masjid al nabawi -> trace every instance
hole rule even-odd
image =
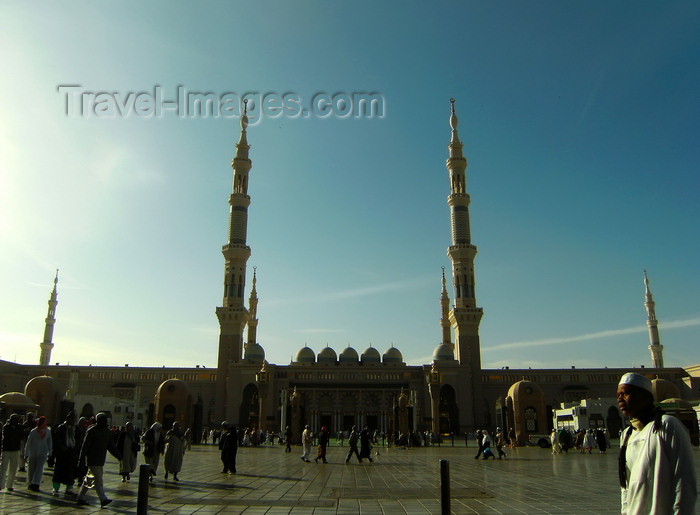
[[[359,353],[349,345],[338,354],[329,346],[316,353],[309,346],[299,350],[289,366],[266,363],[264,349],[256,340],[258,302],[255,269],[247,304],[244,296],[250,247],[246,244],[249,206],[248,180],[252,165],[247,138],[247,115],[241,116],[241,132],[233,162],[233,191],[229,197],[230,211],[228,242],[221,248],[225,261],[223,303],[215,309],[220,327],[217,369],[50,365],[57,300],[57,274],[51,294],[39,366],[0,361],[0,407],[4,418],[11,411],[35,411],[57,424],[71,407],[82,417],[104,410],[115,426],[130,421],[142,429],[157,420],[169,427],[176,420],[200,435],[203,428],[218,426],[222,421],[277,432],[289,424],[296,436],[307,423],[316,431],[325,424],[333,435],[354,425],[393,434],[417,431],[460,435],[481,428],[504,427],[507,433],[522,441],[535,434],[548,434],[559,408],[588,404],[586,426],[607,427],[615,435],[624,422],[613,398],[618,380],[629,369],[481,369],[479,326],[484,311],[476,302],[474,261],[477,250],[470,237],[469,195],[466,189],[466,160],[458,133],[458,120],[452,100],[447,164],[450,189],[448,199],[452,240],[447,250],[452,266],[454,302],[451,306],[444,271],[442,276],[441,313],[441,343],[434,349],[432,363],[419,366],[406,365],[399,349],[392,346],[381,353],[372,346]],[[684,368],[665,368],[651,291],[645,272],[645,303],[653,367],[637,369],[654,380],[657,400],[672,399],[668,402],[684,413],[689,427],[697,420],[690,401],[700,398],[700,365]]]

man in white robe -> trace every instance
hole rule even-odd
[[[662,414],[655,406],[650,379],[640,374],[628,373],[623,376],[618,386],[617,395],[618,404],[622,412],[630,418],[631,426],[623,431],[621,438],[620,462],[621,514],[636,514],[693,514],[697,495],[695,474],[689,433],[683,424],[675,417]]]

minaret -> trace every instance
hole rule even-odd
[[[649,331],[649,336],[650,342],[649,349],[651,353],[652,365],[655,368],[664,368],[662,351],[663,353],[663,347],[660,343],[658,324],[655,313],[655,305],[649,285],[649,281],[647,275],[646,270],[644,270],[645,298],[645,303],[644,303],[647,313],[647,323]]]
[[[445,268],[442,266],[442,290],[440,303],[441,307],[441,318],[440,323],[442,330],[442,342],[440,343],[450,346],[454,352],[454,345],[451,338],[451,326],[449,318],[449,296],[447,291],[445,273]]]
[[[458,119],[455,112],[455,100],[451,98],[451,109],[450,124],[452,131],[451,140],[448,146],[449,156],[446,162],[450,183],[450,193],[447,200],[450,209],[452,242],[447,252],[452,264],[454,291],[454,305],[449,316],[455,335],[455,357],[466,372],[464,384],[471,402],[467,398],[467,403],[471,408],[462,420],[469,426],[483,424],[485,407],[481,406],[482,398],[479,326],[484,310],[476,306],[475,288],[474,259],[478,249],[471,242],[469,210],[470,198],[466,191],[466,175],[467,161],[462,152],[463,146],[458,134]]]
[[[48,304],[48,312],[45,321],[45,328],[43,341],[40,345],[41,350],[40,357],[40,365],[47,366],[50,364],[51,353],[54,346],[52,342],[54,327],[56,321],[55,316],[57,303],[57,296],[58,269],[57,269],[54,281],[54,285]]]
[[[249,303],[248,307],[249,311],[248,326],[248,337],[246,346],[252,344],[256,343],[257,335],[257,328],[258,324],[257,313],[258,300],[256,288],[256,267],[253,267],[254,274],[252,280],[252,287],[249,299]]]
[[[244,101],[244,112],[240,122],[241,132],[239,141],[236,145],[236,155],[232,161],[233,175],[233,192],[229,197],[230,211],[228,241],[222,248],[225,264],[223,305],[215,310],[220,324],[220,333],[218,354],[216,396],[216,414],[220,422],[225,418],[233,420],[238,407],[233,405],[232,393],[228,387],[229,366],[242,360],[243,332],[248,319],[248,312],[244,304],[244,297],[246,270],[246,264],[251,252],[250,247],[246,245],[248,208],[250,204],[250,198],[247,193],[248,183],[248,175],[252,165],[249,154],[246,130],[248,124],[247,109],[247,101]]]

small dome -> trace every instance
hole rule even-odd
[[[165,381],[158,387],[157,394],[158,395],[166,394],[173,395],[187,394],[189,391],[187,384],[183,381],[179,379],[173,378]]]
[[[0,396],[0,406],[3,408],[7,408],[15,410],[35,410],[38,406],[29,397],[19,392],[8,392]]]
[[[513,384],[510,388],[508,392],[508,396],[513,397],[514,400],[517,400],[521,398],[527,398],[533,395],[542,396],[542,391],[538,384],[524,379]]]
[[[445,360],[454,361],[454,353],[452,349],[449,345],[442,343],[435,348],[433,354],[433,361],[440,361]]]
[[[38,392],[46,394],[52,394],[57,390],[58,386],[56,380],[50,376],[39,376],[31,379],[25,386],[25,394],[32,397],[34,392]]]
[[[381,356],[378,350],[371,346],[364,350],[361,356],[361,361],[364,363],[381,363]]]
[[[670,381],[668,380],[657,377],[651,381],[654,398],[656,402],[659,402],[666,399],[675,398],[680,398],[680,393],[678,387]]]
[[[27,382],[23,393],[39,405],[38,415],[44,415],[51,421],[55,420],[59,417],[60,403],[63,398],[63,392],[59,387],[58,383],[53,377],[47,376],[39,376],[33,378]]]
[[[396,348],[392,346],[386,350],[382,357],[383,363],[388,364],[403,364],[403,357],[401,352]]]
[[[261,345],[257,343],[247,344],[244,354],[244,359],[248,360],[252,360],[261,361],[265,359],[265,352]]]
[[[357,352],[353,347],[348,346],[340,353],[339,360],[341,362],[356,362],[360,359]]]
[[[317,358],[317,363],[335,363],[337,360],[337,354],[333,349],[327,346],[319,352]]]
[[[315,354],[313,350],[307,346],[305,346],[298,351],[295,357],[294,362],[301,363],[314,363],[316,358],[315,359]]]

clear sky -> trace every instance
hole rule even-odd
[[[179,91],[210,92],[219,99],[250,93],[295,96],[287,110],[260,114],[247,130],[253,167],[250,176],[248,295],[253,266],[257,267],[259,341],[271,363],[287,364],[302,346],[385,350],[393,344],[410,364],[428,363],[440,338],[441,267],[450,267],[447,157],[449,97],[455,97],[465,155],[473,242],[480,249],[476,259],[477,302],[486,311],[481,326],[483,367],[650,366],[642,270],[648,269],[667,366],[700,363],[700,231],[700,2],[553,1],[413,2],[242,2],[0,3],[0,359],[38,364],[48,300],[56,268],[61,270],[52,362],[77,365],[216,366],[218,330],[215,308],[222,303],[224,263],[220,248],[226,242],[233,156],[241,128],[231,110],[218,117],[148,111],[157,86],[164,100],[175,102]],[[301,114],[318,92],[341,99],[356,92],[376,93],[384,99],[382,116],[342,116],[341,102],[325,117]],[[75,91],[95,93],[83,116],[67,103]]]

